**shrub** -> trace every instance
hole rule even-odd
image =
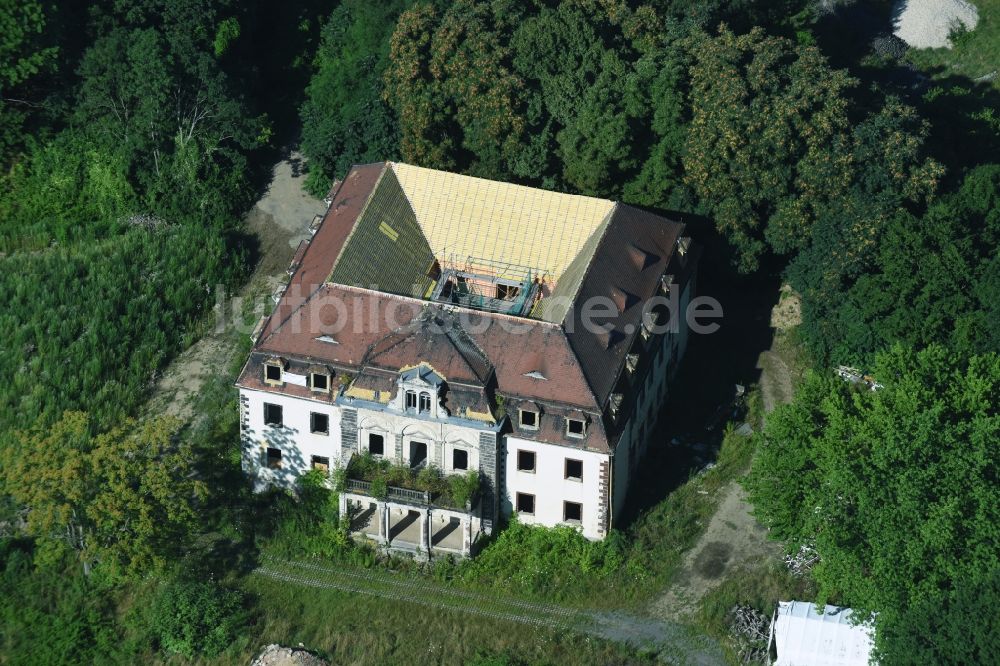
[[[380,475],[372,480],[370,490],[372,495],[378,499],[383,500],[388,496],[388,485],[385,477]]]
[[[454,475],[448,478],[451,496],[457,506],[465,506],[467,502],[474,500],[480,486],[480,475],[478,471],[472,470],[463,475]]]
[[[247,623],[247,614],[244,609],[244,598],[239,592],[225,588],[213,581],[175,581],[167,584],[161,589],[154,602],[151,620],[152,633],[162,649],[191,658],[198,654],[208,657],[218,655],[227,647]]]

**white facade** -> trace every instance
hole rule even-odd
[[[439,398],[444,379],[417,366],[400,374],[394,398],[389,402],[341,395],[332,403],[327,393],[315,399],[280,392],[240,388],[244,471],[254,479],[257,490],[272,485],[291,486],[297,478],[318,464],[327,464],[329,469],[348,463],[352,455],[369,451],[397,465],[433,465],[447,475],[477,470],[487,479],[492,499],[475,521],[476,530],[490,531],[495,508],[505,517],[517,512],[520,522],[547,526],[568,525],[578,528],[589,539],[603,539],[624,507],[630,482],[647,450],[655,422],[687,343],[687,323],[682,321],[678,331],[659,336],[641,355],[649,355],[642,385],[630,396],[630,416],[622,428],[613,453],[602,453],[565,445],[535,441],[524,435],[502,434],[498,424],[453,417]],[[284,371],[282,383],[309,389],[306,375]],[[413,511],[383,502],[377,503],[378,515],[392,523],[393,511]],[[265,424],[265,405],[281,408],[281,425]],[[314,432],[314,413],[327,416],[327,432]],[[680,300],[680,312],[687,310],[692,286],[688,285]],[[522,452],[534,456],[530,470],[522,461]],[[268,455],[268,449],[280,450],[280,464]],[[425,526],[421,543],[431,538],[434,529]],[[388,543],[388,528],[376,533]]]
[[[508,435],[504,444],[505,453],[504,488],[501,503],[502,512],[507,516],[516,511],[521,522],[548,526],[569,525],[580,528],[585,537],[599,539],[605,536],[601,528],[601,519],[605,510],[601,500],[602,481],[611,460],[611,455],[587,451],[571,447],[544,443]],[[565,502],[580,504],[580,520],[565,520]],[[582,462],[581,478],[567,478],[567,460]],[[518,509],[518,494],[531,496],[534,511],[530,514]],[[534,470],[518,469],[522,451],[534,455]]]
[[[327,460],[331,466],[341,459],[340,426],[340,409],[329,403],[276,393],[241,389],[242,458],[244,471],[255,480],[255,488],[262,489],[268,485],[291,486],[299,476],[312,469],[314,458]],[[282,426],[265,424],[265,403],[281,407]],[[312,413],[328,415],[328,429],[326,434],[311,432]],[[267,448],[275,448],[281,451],[280,467],[269,468],[267,462]]]

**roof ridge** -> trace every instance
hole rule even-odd
[[[383,166],[375,183],[368,195],[363,206],[358,212],[355,218],[355,222],[331,265],[327,275],[324,280],[329,281],[339,262],[343,256],[359,226],[358,221],[362,219],[372,199],[382,183],[385,174],[388,169],[388,162],[382,162]]]

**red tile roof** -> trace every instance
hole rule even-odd
[[[510,397],[512,407],[525,400],[538,401],[545,415],[531,437],[603,451],[609,448],[602,417],[605,404],[616,383],[633,340],[640,330],[643,304],[658,291],[661,277],[668,268],[685,280],[693,269],[697,253],[682,259],[674,250],[685,225],[618,203],[584,272],[572,306],[561,323],[458,308],[352,286],[327,283],[331,269],[381,176],[384,163],[354,167],[333,194],[331,206],[296,270],[282,300],[266,324],[252,356],[283,355],[307,362],[321,362],[352,373],[371,371],[370,381],[381,386],[386,378],[377,375],[426,361],[450,381],[485,388],[494,378],[498,392]],[[610,304],[610,332],[588,331],[582,320],[584,303],[601,296]],[[566,440],[563,417],[573,407],[587,412],[591,422],[584,440]],[[238,385],[265,391],[258,366],[249,361]]]

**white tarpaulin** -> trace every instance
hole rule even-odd
[[[851,624],[851,609],[826,605],[824,612],[817,612],[815,604],[808,602],[790,601],[780,603],[771,627],[771,644],[777,655],[775,666],[868,666],[872,645],[871,628],[865,625],[855,626]]]

